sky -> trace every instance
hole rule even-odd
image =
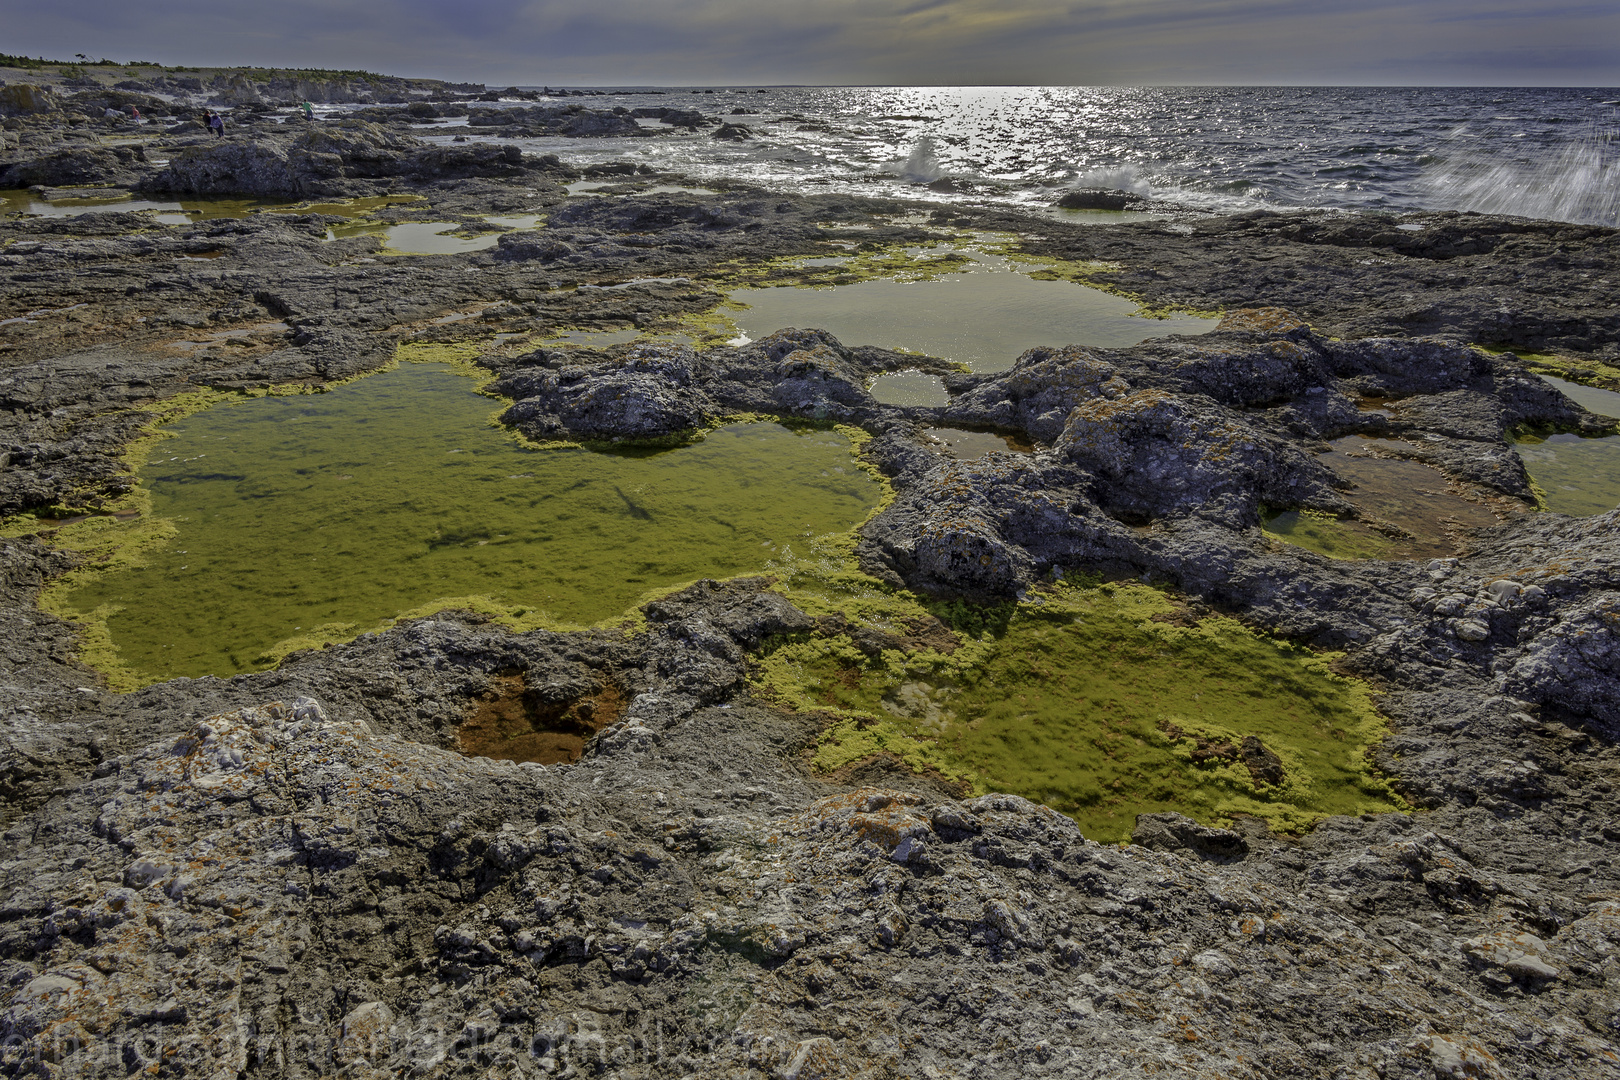
[[[155,6],[102,0],[75,0],[70,4],[16,4],[0,24],[0,52],[71,59],[75,54],[170,64],[358,68],[391,74],[505,85],[765,85],[800,84],[921,85],[1491,85],[1620,86],[1620,0],[857,0],[274,0],[168,0]]]

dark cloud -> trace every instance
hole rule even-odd
[[[918,83],[1068,84],[1362,82],[1615,85],[1620,82],[1620,5],[1584,2],[1529,5],[1520,0],[769,0],[370,0],[284,0],[273,5],[179,0],[149,7],[99,0],[8,12],[5,50],[68,57],[78,52],[120,60],[351,67],[501,83]]]

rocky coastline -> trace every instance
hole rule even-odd
[[[377,111],[306,126],[288,116],[293,99],[363,103],[355,83],[284,86],[239,75],[191,86],[0,88],[0,186],[42,199],[168,197],[300,201],[299,207],[163,224],[141,211],[0,219],[1,863],[0,1074],[22,1076],[523,1076],[1608,1077],[1620,1067],[1620,510],[1581,519],[1545,512],[1511,441],[1515,431],[1613,432],[1533,372],[1620,389],[1620,231],[1457,213],[1163,215],[1106,226],[838,195],[647,190],[681,181],[612,163],[584,169],[498,141],[429,146],[394,120],[463,117],[478,137],[615,134],[728,138],[717,117],[539,101],[480,113],[481,87],[372,86]],[[134,484],[125,456],[159,409],[189,393],[335,384],[389,366],[400,343],[488,343],[475,359],[509,403],[502,420],[535,440],[672,440],[741,413],[856,427],[895,497],[855,538],[860,570],[888,585],[975,603],[1031,602],[1069,573],[1158,584],[1187,605],[1344,656],[1344,671],[1372,682],[1392,730],[1372,755],[1411,812],[1331,818],[1301,836],[1148,814],[1129,845],[1100,845],[1055,811],[1014,795],[979,796],[880,756],[830,777],[805,761],[825,718],[775,707],[752,690],[751,663],[784,636],[877,631],[817,622],[760,578],[701,583],[646,606],[634,631],[511,631],[453,610],[287,659],[276,670],[113,691],[79,657],[81,628],[39,609],[40,592],[78,558],[52,544],[56,522],[121,511]],[[562,328],[676,333],[717,307],[741,264],[948,240],[964,229],[1014,234],[1023,253],[1086,267],[1086,280],[1157,306],[1222,311],[1214,332],[1109,350],[1055,341],[988,375],[795,327],[740,345],[534,343]],[[1452,558],[1346,561],[1281,543],[1261,530],[1267,511],[1356,515],[1355,492],[1322,458],[1333,439],[1376,435],[1496,516],[1496,526],[1458,533]],[[459,729],[496,706],[575,723],[586,752],[570,764],[499,761],[462,752]],[[377,235],[330,239],[336,201],[387,197],[390,222],[447,222],[496,242],[461,254],[395,255]],[[956,461],[928,445],[928,424],[1015,435],[1034,452]],[[884,405],[866,389],[874,376],[905,368],[942,377],[947,406]],[[193,129],[176,91],[235,105],[224,139]],[[167,123],[126,142],[114,95]],[[943,623],[873,649],[938,648]],[[544,228],[509,228],[489,217],[542,214]],[[609,198],[569,193],[585,179],[615,185]]]

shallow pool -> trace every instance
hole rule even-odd
[[[1557,434],[1545,439],[1525,438],[1515,445],[1533,481],[1542,489],[1548,510],[1577,516],[1589,516],[1608,512],[1620,504],[1620,436],[1585,438],[1571,434]],[[1542,379],[1591,412],[1620,420],[1620,393],[1586,386],[1543,375]]]
[[[460,235],[454,231],[462,227],[455,222],[414,222],[393,224],[367,221],[356,221],[328,228],[327,239],[334,240],[366,235],[377,236],[383,241],[385,251],[398,254],[456,254],[485,249],[496,245],[501,234],[493,233],[472,236]]]
[[[821,287],[746,288],[733,291],[730,298],[749,307],[730,316],[748,339],[757,339],[785,327],[826,329],[846,344],[905,349],[960,362],[981,373],[1007,370],[1022,352],[1034,346],[1078,344],[1108,348],[1123,347],[1170,334],[1201,334],[1212,330],[1218,320],[1181,315],[1163,319],[1144,317],[1134,301],[1065,280],[1043,280],[1030,274],[1039,267],[1019,264],[983,250],[942,248],[917,249],[912,254],[921,268],[942,257],[965,257],[960,270],[929,273],[921,280],[902,280],[903,275]]]
[[[1620,419],[1620,393],[1570,382],[1542,374],[1540,378],[1589,411],[1599,415]]]
[[[882,485],[856,465],[848,438],[829,430],[797,433],[772,423],[729,425],[682,449],[615,453],[525,447],[490,420],[498,404],[444,365],[410,363],[324,393],[260,398],[215,407],[176,423],[140,473],[156,514],[175,523],[176,537],[148,553],[146,566],[115,569],[71,585],[63,607],[85,618],[100,608],[120,666],[142,683],[176,676],[224,675],[268,666],[291,648],[350,638],[410,611],[427,611],[482,597],[516,616],[581,626],[620,614],[650,591],[703,577],[724,577],[757,570],[803,538],[850,529],[876,505]]]
[[[1354,486],[1340,493],[1356,507],[1358,517],[1350,520],[1292,510],[1267,515],[1263,530],[1272,536],[1331,557],[1343,559],[1398,559],[1443,557],[1456,554],[1467,546],[1470,531],[1500,523],[1496,512],[1430,465],[1394,456],[1415,453],[1418,447],[1393,439],[1351,436],[1336,440],[1321,460]]]
[[[1532,479],[1542,490],[1548,510],[1575,516],[1589,516],[1606,513],[1620,505],[1620,436],[1585,438],[1571,434],[1555,434],[1541,441],[1523,440],[1515,446]]]
[[[869,390],[875,400],[888,405],[942,408],[949,403],[949,396],[941,377],[912,370],[881,374],[872,380]]]

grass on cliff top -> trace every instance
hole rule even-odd
[[[1062,585],[1043,591],[1038,601],[986,610],[963,604],[933,605],[933,612],[968,630],[953,653],[893,650],[868,658],[844,635],[776,642],[756,665],[756,691],[785,706],[824,713],[829,721],[811,755],[814,767],[829,774],[882,754],[958,781],[974,793],[1009,792],[1045,803],[1075,819],[1088,837],[1104,841],[1128,840],[1137,813],[1175,811],[1207,823],[1226,823],[1235,815],[1256,815],[1282,831],[1303,831],[1327,815],[1393,811],[1404,804],[1371,769],[1365,754],[1387,731],[1367,686],[1332,671],[1333,654],[1319,654],[1264,636],[1222,616],[1179,626],[1179,606],[1158,590],[1132,583],[1086,587]],[[890,634],[903,635],[925,609],[918,600],[840,567],[840,552],[824,549],[818,558],[779,566],[788,596],[814,614],[837,612]],[[1245,736],[1254,735],[1283,762],[1282,783],[1258,783],[1236,751]]]

